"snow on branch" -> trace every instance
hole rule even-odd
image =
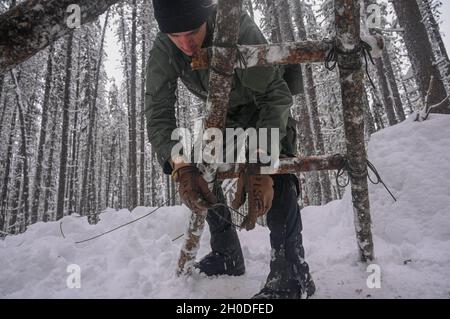
[[[94,21],[98,16],[102,14],[112,5],[122,0],[60,0],[56,1],[52,0],[26,0],[10,10],[0,15],[0,74],[5,72],[30,58],[38,52],[65,35],[71,30],[83,24]]]

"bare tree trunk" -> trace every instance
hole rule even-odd
[[[381,88],[381,94],[385,108],[385,112],[387,116],[390,127],[398,123],[395,115],[394,106],[394,101],[386,74],[384,65],[383,61],[380,57],[379,59],[375,59],[375,63],[378,77]]]
[[[100,147],[100,157],[99,159],[100,163],[98,177],[98,183],[97,181],[98,189],[97,196],[96,211],[100,213],[104,209],[103,202],[102,203],[103,198],[102,194],[103,190],[102,186],[103,184],[102,179],[103,181],[103,168],[104,162],[103,158],[104,158],[103,154],[105,142],[104,140],[102,144]]]
[[[311,126],[311,119],[306,97],[306,92],[303,80],[303,65],[299,69],[298,77],[302,80],[301,89],[301,93],[296,96],[295,99],[298,103],[299,111],[299,128],[298,132],[300,137],[299,142],[301,154],[305,156],[316,154],[314,147],[313,132]],[[293,28],[291,21],[291,12],[287,0],[278,0],[276,3],[277,16],[280,24],[282,41],[285,42],[294,42],[295,38]],[[306,183],[309,202],[312,205],[320,205],[322,202],[322,195],[319,174],[316,172],[311,172],[306,174]],[[304,28],[301,32],[305,32]]]
[[[130,75],[130,70],[128,58],[127,40],[126,35],[125,13],[124,9],[124,5],[120,6],[121,20],[120,20],[122,32],[121,33],[122,46],[123,54],[122,54],[124,62],[125,83],[126,87],[126,94],[127,104],[126,102],[128,112],[130,115],[131,95],[131,90],[130,86],[131,82]],[[126,206],[129,207],[130,201],[128,197],[129,196],[128,192],[129,188],[128,186],[129,180],[122,177],[121,182],[121,187],[125,186],[125,192],[122,191],[125,198]],[[128,127],[131,128],[131,119],[128,115]],[[131,175],[130,174],[130,169],[128,164],[127,169],[127,176]],[[121,207],[126,207],[122,202]],[[128,154],[128,162],[130,158]],[[128,136],[129,140],[131,138]]]
[[[17,161],[14,175],[15,181],[13,191],[11,198],[10,209],[10,217],[7,229],[9,233],[13,234],[17,234],[21,232],[23,228],[24,221],[21,215],[21,200],[20,198],[22,183],[23,161],[19,158]]]
[[[156,198],[155,179],[155,171],[154,154],[153,147],[152,147],[151,151],[150,164],[151,162],[150,174],[151,178],[150,179],[151,183],[150,188],[151,186],[151,205],[153,208],[156,204]]]
[[[69,215],[75,213],[76,201],[76,194],[78,187],[78,152],[79,138],[77,133],[78,131],[78,125],[80,97],[80,89],[81,67],[81,44],[79,41],[79,49],[77,61],[78,64],[77,68],[76,91],[75,96],[74,115],[72,133],[72,148],[71,155],[72,153],[70,174],[69,181],[69,202],[68,211]]]
[[[360,9],[359,2],[351,0],[335,0],[336,45],[338,50],[347,54],[338,56],[339,74],[341,86],[344,117],[344,124],[348,159],[351,170],[350,176],[355,220],[355,229],[361,260],[365,262],[374,259],[371,225],[370,207],[367,176],[367,155],[365,147],[364,134],[363,96],[364,90],[364,74],[360,54],[350,54],[360,43]]]
[[[93,21],[111,6],[122,0],[60,0],[56,1],[50,0],[26,0],[8,11],[0,15],[0,74],[12,68],[18,64],[26,60],[55,41],[59,38],[64,36],[72,30],[68,22],[71,17],[71,13],[66,12],[69,5],[76,5],[80,6],[81,17],[80,22],[84,24]]]
[[[445,63],[443,67],[444,73],[444,77],[450,78],[450,60],[443,40],[440,32],[439,25],[435,18],[430,4],[430,0],[421,0],[424,8],[423,8],[426,13],[426,17],[428,20],[430,25],[432,37],[437,44],[443,61],[440,63]]]
[[[2,74],[0,74],[0,102],[1,100],[3,91],[4,79],[4,75]]]
[[[137,176],[137,147],[136,120],[137,116],[136,111],[136,81],[137,73],[136,75],[137,63],[136,49],[137,33],[137,4],[136,0],[132,0],[132,21],[131,44],[130,55],[131,53],[130,96],[131,100],[129,118],[130,116],[129,139],[129,174],[128,178],[129,184],[129,204],[128,206],[130,210],[134,209],[138,203]]]
[[[23,175],[18,179],[23,183],[22,186],[21,195],[17,196],[18,201],[17,205],[18,211],[23,214],[23,218],[22,222],[20,226],[20,232],[25,231],[26,225],[30,224],[29,223],[29,170],[27,148],[27,142],[26,123],[24,113],[25,106],[24,103],[21,89],[14,70],[11,70],[11,77],[15,85],[16,96],[17,100],[17,104],[19,116],[21,137],[21,144],[20,148],[21,164],[23,170],[20,173]],[[20,192],[20,187],[16,190]],[[23,208],[19,207],[23,204]]]
[[[141,71],[141,104],[140,127],[140,181],[140,188],[139,205],[144,207],[145,203],[145,88],[146,54],[146,33],[144,29],[142,32],[142,52],[141,58],[142,62]],[[147,5],[147,3],[144,4]]]
[[[95,145],[96,134],[95,133],[97,106],[97,98],[99,85],[101,65],[102,65],[104,42],[110,11],[108,10],[105,18],[97,61],[95,69],[94,88],[93,96],[89,98],[90,89],[86,94],[88,101],[92,101],[89,114],[88,134],[87,143],[87,149],[84,161],[84,169],[82,187],[82,200],[83,206],[90,207],[86,212],[86,208],[81,209],[83,213],[88,213],[90,222],[94,223],[96,222],[96,218],[92,216],[95,203],[93,203],[93,199],[95,196],[94,184],[88,182],[88,178],[93,178],[94,182],[95,169],[94,165],[96,152]]]
[[[123,165],[122,150],[122,141],[121,143],[122,138],[119,138],[119,182],[118,189],[119,195],[118,193],[119,198],[120,208],[121,208],[125,207],[124,203],[126,203],[126,200],[124,200],[123,191],[123,168],[122,163]]]
[[[405,42],[418,85],[424,102],[427,96],[431,77],[433,77],[435,81],[434,89],[429,93],[429,102],[431,106],[439,103],[445,99],[447,95],[441,76],[436,66],[432,48],[428,36],[417,2],[409,0],[397,0],[392,2],[401,27],[405,29],[404,36]],[[432,113],[439,113],[450,114],[450,108],[448,103],[444,103],[441,107],[432,109]]]
[[[66,73],[64,94],[63,109],[63,116],[61,140],[60,161],[59,178],[56,209],[56,221],[64,217],[65,192],[67,171],[67,166],[69,135],[69,116],[71,100],[72,70],[72,63],[73,39],[74,35],[71,31],[67,40],[66,63],[65,73]]]
[[[43,221],[46,222],[52,220],[52,217],[49,212],[50,202],[52,196],[53,180],[53,176],[54,154],[56,145],[57,135],[57,125],[59,113],[57,107],[53,106],[53,110],[52,124],[50,144],[50,150],[47,162],[47,174],[45,184],[45,188],[43,216]]]
[[[36,170],[34,179],[34,183],[32,199],[31,220],[31,224],[35,224],[38,220],[39,212],[39,203],[41,192],[41,184],[43,165],[45,142],[46,144],[47,134],[48,119],[49,103],[52,83],[53,69],[53,60],[54,48],[52,44],[49,51],[47,65],[47,71],[45,83],[45,87],[44,98],[42,107],[41,124],[40,135],[38,145],[38,152],[36,162]]]
[[[10,177],[11,163],[13,156],[13,148],[15,132],[17,111],[16,107],[15,105],[12,117],[7,151],[6,152],[6,161],[5,165],[3,181],[2,186],[2,190],[0,196],[0,231],[4,231],[5,223],[7,215],[7,211],[8,205],[7,206],[8,186],[10,181]]]
[[[1,135],[4,127],[3,123],[5,118],[8,102],[8,97],[6,94],[5,96],[2,109],[0,116],[0,137]],[[0,98],[0,104],[1,102],[1,96]],[[1,91],[1,87],[0,89]]]
[[[117,137],[118,136],[114,135],[111,144],[111,149],[109,159],[108,172],[106,188],[106,207],[110,207],[111,186],[112,174],[114,166],[115,161],[116,163],[115,153]],[[111,199],[111,204],[113,204],[113,202]]]
[[[81,215],[86,215],[87,212],[88,190],[89,162],[91,150],[91,145],[93,137],[92,132],[93,121],[92,119],[93,107],[91,87],[91,73],[92,71],[90,61],[91,59],[89,47],[90,44],[88,42],[88,47],[86,73],[86,78],[85,82],[87,86],[85,94],[85,102],[87,106],[88,110],[88,118],[89,120],[86,146],[86,150],[84,156],[82,170],[83,168],[83,172],[81,188],[81,194],[79,208]]]
[[[392,66],[391,59],[389,53],[389,43],[388,41],[386,47],[383,51],[383,55],[382,59],[390,89],[390,94],[392,97],[394,104],[396,115],[399,122],[403,122],[406,118],[398,87],[394,71]]]
[[[313,69],[311,63],[304,66],[305,72],[309,104],[309,108],[311,115],[311,124],[316,143],[315,144],[318,155],[325,155],[325,147],[321,127],[317,99],[317,95],[313,73]],[[307,41],[307,34],[304,22],[304,14],[299,0],[293,0],[294,10],[294,20],[296,24],[300,41]],[[331,189],[331,184],[328,172],[320,172],[319,175],[320,186],[322,195],[322,205],[332,200]]]

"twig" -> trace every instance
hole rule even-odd
[[[434,105],[429,107],[425,116],[423,119],[423,120],[427,120],[428,117],[431,112],[432,109],[441,107],[443,105],[447,103],[450,99],[450,95],[447,96],[447,97],[440,102]]]

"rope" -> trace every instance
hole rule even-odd
[[[368,171],[358,171],[350,167],[348,159],[339,154],[334,156],[338,156],[343,159],[339,168],[336,175],[336,183],[338,187],[344,188],[348,186],[350,182],[350,178],[362,178],[367,176],[369,180],[372,184],[377,185],[381,183],[396,203],[398,201],[393,194],[383,181],[379,173],[374,165],[368,159],[367,162]],[[343,184],[339,182],[339,178],[343,176],[346,171],[349,177]],[[369,170],[372,171],[376,178],[374,181],[368,173]]]
[[[81,241],[75,242],[75,244],[78,244],[90,241],[96,239],[112,232],[129,225],[138,221],[154,213],[161,208],[168,205],[178,192],[179,191],[176,191],[171,198],[170,198],[162,205],[156,208],[150,212],[142,216],[124,224],[118,226],[112,229],[92,237]],[[65,238],[62,228],[62,220],[60,223],[60,230],[63,237]],[[86,217],[84,216],[79,216],[82,217]]]
[[[355,49],[351,51],[343,51],[337,48],[336,44],[337,43],[333,42],[333,47],[327,55],[325,62],[325,68],[330,71],[334,70],[338,64],[338,55],[347,56],[355,55],[361,53],[364,58],[365,62],[365,71],[370,82],[373,88],[376,90],[376,87],[370,75],[369,69],[368,56],[370,61],[374,66],[375,63],[371,52],[373,48],[365,41],[361,40]],[[342,69],[351,70],[357,70],[360,68],[349,68],[342,66],[338,66]]]

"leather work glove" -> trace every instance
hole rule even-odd
[[[218,202],[216,196],[209,190],[207,182],[204,179],[196,166],[182,162],[173,163],[173,169],[172,176],[174,180],[179,183],[179,191],[182,202],[194,212],[201,212],[206,210]]]
[[[268,175],[253,175],[241,174],[238,180],[237,189],[234,199],[231,204],[232,208],[237,209],[241,207],[245,202],[247,193],[248,195],[248,199],[249,211],[241,225],[241,228],[245,228],[247,231],[254,229],[257,218],[266,214],[271,208],[274,195],[273,182],[272,178]]]

